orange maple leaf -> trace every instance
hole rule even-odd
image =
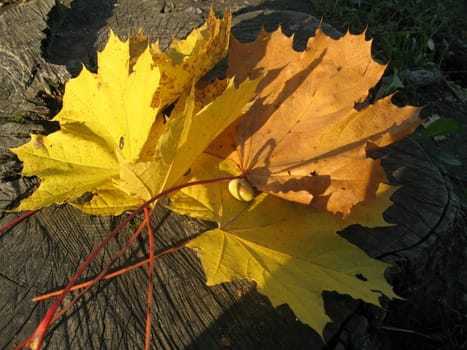
[[[369,150],[395,142],[410,133],[419,125],[418,108],[408,107],[400,108],[392,104],[390,96],[358,110],[356,106],[366,100],[370,89],[379,81],[386,67],[371,58],[371,41],[365,40],[364,34],[354,35],[349,33],[337,40],[330,38],[319,28],[303,52],[294,51],[292,47],[293,38],[285,36],[280,29],[272,33],[261,32],[255,41],[250,43],[241,43],[234,38],[231,42],[228,63],[228,76],[235,76],[238,82],[261,75],[266,76],[258,87],[256,101],[247,114],[231,126],[210,145],[208,153],[233,160],[251,185],[264,192],[345,216],[349,215],[352,206],[360,202],[374,198],[379,184],[385,180],[385,175],[379,161],[366,156]]]

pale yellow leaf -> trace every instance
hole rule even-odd
[[[339,236],[336,232],[354,223],[370,226],[386,226],[381,213],[392,203],[389,198],[394,189],[385,185],[381,185],[375,200],[359,204],[354,217],[351,213],[348,218],[342,219],[328,213],[320,212],[309,207],[264,194],[259,195],[253,203],[238,201],[231,196],[225,183],[215,183],[210,185],[188,187],[171,197],[170,209],[181,213],[217,222],[218,228],[203,233],[188,245],[198,250],[207,276],[207,284],[212,285],[230,281],[236,278],[246,278],[256,282],[259,291],[269,297],[274,306],[287,303],[301,320],[321,333],[329,318],[325,315],[322,297],[322,291],[334,291],[377,304],[381,292],[388,296],[395,296],[384,278],[384,271],[389,265],[370,258],[361,250]],[[193,180],[223,177],[229,174],[219,170],[220,159],[204,154],[192,168]],[[366,277],[366,281],[359,279],[357,275]]]

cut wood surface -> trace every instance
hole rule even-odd
[[[47,132],[56,127],[36,116],[47,114],[48,110],[34,102],[41,92],[51,93],[52,86],[64,83],[79,72],[82,63],[91,67],[95,66],[96,49],[102,48],[106,41],[109,25],[121,38],[142,28],[152,41],[159,40],[164,48],[173,36],[182,38],[203,22],[203,16],[193,11],[167,11],[165,1],[72,1],[68,7],[53,0],[33,0],[21,5],[8,7],[0,12],[0,195],[1,225],[18,216],[5,210],[13,207],[37,185],[38,180],[19,178],[16,174],[22,166],[8,149],[26,142],[29,132]],[[268,299],[256,292],[254,283],[242,280],[211,287],[205,287],[205,277],[198,258],[192,250],[183,249],[158,259],[156,264],[152,330],[153,349],[212,348],[255,349],[321,349],[325,343],[315,331],[298,321],[287,306],[272,307]],[[52,301],[34,303],[33,297],[64,286],[92,249],[125,217],[99,217],[86,215],[67,205],[46,208],[0,236],[0,348],[12,348],[32,333]],[[395,203],[384,215],[395,226],[368,230],[358,226],[347,228],[342,235],[365,250],[369,255],[396,264],[389,277],[409,290],[411,281],[400,281],[417,270],[410,266],[420,260],[430,272],[434,269],[427,259],[440,236],[447,237],[457,225],[463,225],[456,198],[452,193],[449,182],[430,160],[418,144],[409,140],[404,140],[373,155],[380,157],[392,183],[402,186],[393,197]],[[142,348],[144,343],[147,276],[146,269],[137,269],[115,279],[103,282],[86,294],[67,315],[52,325],[45,342],[46,349],[123,349]],[[333,320],[325,329],[324,336],[329,348],[360,347],[372,328],[381,325],[385,312],[333,292],[324,295],[327,312]],[[319,20],[303,13],[262,10],[235,16],[233,33],[243,41],[253,40],[263,24],[269,31],[281,24],[286,33],[296,33],[296,48],[300,49],[319,24]],[[151,219],[155,228],[157,250],[162,251],[206,229],[209,224],[178,215],[159,206]],[[94,261],[83,278],[94,277],[142,220],[138,216],[105,250],[104,255]],[[147,256],[147,243],[142,237],[115,266],[127,266]],[[335,37],[340,34],[325,25],[325,31]]]

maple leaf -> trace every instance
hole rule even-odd
[[[94,214],[116,214],[138,207],[142,200],[147,200],[175,184],[189,168],[191,164],[215,137],[248,109],[259,81],[246,81],[236,88],[232,78],[215,88],[217,97],[205,105],[195,107],[194,85],[214,61],[205,62],[198,71],[190,70],[191,81],[187,82],[187,78],[181,67],[169,72],[156,64],[142,33],[123,43],[111,32],[106,48],[98,54],[98,72],[94,75],[84,67],[80,75],[67,83],[63,100],[63,109],[53,118],[60,123],[60,130],[47,136],[31,135],[31,142],[12,150],[23,162],[22,176],[37,176],[42,180],[39,188],[28,198],[22,201],[17,210],[37,209],[55,203],[68,202],[86,212]],[[220,22],[211,16],[208,22],[208,30],[201,29],[184,41],[177,41],[175,48],[187,47],[215,49],[219,52],[214,56],[219,60],[228,39],[228,30],[218,28]],[[182,86],[173,87],[169,93],[186,96],[178,105],[177,112],[165,124],[162,109],[166,105],[154,106],[153,100],[155,91],[164,89],[163,83],[164,77],[161,72],[175,80],[180,73],[185,82]],[[206,61],[203,49],[193,49],[192,54],[198,57],[185,56],[194,64],[201,59]],[[92,200],[85,202],[72,202],[88,191],[93,194]],[[229,16],[221,26],[226,27],[230,22]],[[225,106],[232,107],[225,111]]]
[[[60,123],[60,130],[47,136],[32,135],[29,143],[11,150],[23,161],[22,176],[38,176],[41,180],[41,186],[30,197],[22,201],[17,210],[35,209],[55,203],[61,203],[74,200],[86,191],[92,191],[98,193],[93,200],[105,203],[109,211],[120,210],[121,206],[134,207],[140,203],[140,199],[131,197],[114,188],[113,181],[119,176],[120,168],[116,153],[131,161],[136,161],[148,135],[148,129],[141,125],[152,125],[158,110],[150,106],[154,90],[146,86],[156,87],[161,79],[158,67],[152,67],[152,58],[147,48],[141,55],[133,67],[133,72],[129,73],[129,42],[123,43],[111,32],[105,49],[98,53],[98,75],[91,73],[84,66],[79,76],[69,81],[66,85],[62,110],[52,119]]]
[[[350,215],[351,207],[360,202],[374,198],[378,185],[386,179],[379,160],[372,159],[367,156],[368,151],[395,142],[410,133],[419,125],[418,108],[410,107],[399,108],[391,103],[390,96],[362,108],[357,108],[357,104],[365,102],[369,91],[382,76],[385,66],[374,61],[371,56],[371,42],[365,40],[365,34],[353,35],[349,33],[337,40],[332,39],[318,29],[303,52],[293,51],[292,39],[282,34],[280,28],[272,33],[261,32],[256,41],[243,44],[232,38],[228,62],[228,76],[236,76],[236,82],[262,73],[265,77],[259,86],[256,101],[248,113],[217,138],[209,148],[209,153],[233,160],[251,185],[264,192],[345,216]]]
[[[162,75],[160,88],[156,91],[153,104],[160,106],[166,106],[174,102],[180,95],[180,91],[190,90],[192,85],[193,81],[197,81],[205,75],[217,63],[226,56],[229,47],[229,43],[231,24],[232,19],[230,10],[226,11],[222,20],[217,20],[212,9],[204,25],[199,28],[192,31],[185,40],[173,39],[168,49],[162,51],[157,42],[151,46],[151,51],[155,64],[161,69]]]
[[[384,271],[389,265],[370,258],[362,251],[339,236],[336,232],[356,222],[371,227],[389,225],[383,220],[382,213],[392,203],[389,199],[395,188],[385,185],[379,185],[376,199],[356,205],[350,216],[343,220],[334,215],[263,193],[250,203],[235,200],[228,191],[226,185],[217,183],[186,188],[172,196],[169,208],[180,213],[203,219],[217,222],[218,227],[203,233],[187,245],[192,248],[199,249],[201,261],[205,271],[208,285],[231,281],[236,278],[246,278],[256,282],[259,291],[269,297],[273,305],[288,303],[299,319],[321,333],[326,323],[331,320],[325,315],[322,292],[334,290],[379,306],[378,297],[383,293],[388,296],[395,296],[384,278]],[[193,180],[198,180],[237,175],[234,164],[204,153],[192,167]],[[365,281],[359,279],[360,274],[365,277]]]

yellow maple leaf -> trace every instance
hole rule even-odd
[[[119,175],[120,167],[116,152],[129,161],[136,161],[147,137],[149,128],[141,127],[145,125],[152,125],[159,110],[150,107],[154,90],[146,86],[157,86],[160,79],[159,69],[152,66],[152,58],[147,48],[140,57],[129,74],[129,42],[122,43],[111,31],[106,47],[103,52],[98,53],[98,75],[89,72],[84,66],[79,76],[69,81],[66,85],[62,110],[52,119],[60,123],[60,130],[47,136],[31,135],[31,141],[27,144],[11,150],[23,161],[22,176],[38,176],[41,180],[41,185],[30,198],[23,200],[17,210],[35,209],[55,203],[71,201],[87,191],[99,192],[99,188],[106,188],[105,195],[94,199],[104,201],[110,209],[124,205],[130,208],[140,203],[140,199],[131,197],[112,187],[112,183]]]
[[[169,121],[165,124],[160,108],[152,105],[155,90],[163,88],[160,68],[154,62],[148,46],[142,48],[145,38],[141,33],[134,41],[139,50],[131,50],[130,41],[122,42],[111,32],[106,48],[98,54],[98,72],[94,75],[84,67],[80,75],[67,83],[63,100],[63,109],[52,119],[60,123],[60,130],[47,136],[31,135],[31,142],[12,150],[23,162],[22,176],[39,176],[41,183],[39,187],[29,198],[22,201],[17,210],[36,209],[55,203],[69,202],[86,212],[96,214],[118,214],[125,210],[137,208],[142,200],[147,200],[175,184],[189,168],[191,164],[215,137],[250,107],[248,101],[253,98],[258,81],[246,81],[238,87],[234,86],[233,79],[226,81],[222,90],[217,90],[217,98],[206,104],[195,109],[194,93],[188,93],[176,115],[172,114]],[[202,46],[209,34],[190,36],[184,44],[196,47]],[[90,192],[94,195],[90,201],[83,203],[72,203],[85,192]],[[215,35],[225,36],[220,40],[223,52],[228,33],[224,31]],[[190,84],[190,91],[200,76],[195,73]],[[179,94],[186,94],[186,82]],[[211,48],[215,47],[217,40],[209,44]],[[207,65],[203,65],[201,70],[204,75]],[[193,55],[202,54],[194,49]],[[179,74],[181,70],[175,70],[172,74]],[[177,41],[178,47],[184,41]],[[232,106],[227,111],[224,106]]]
[[[355,206],[349,216],[344,220],[325,212],[321,212],[300,204],[280,199],[263,193],[252,202],[248,203],[234,199],[228,191],[226,185],[217,183],[186,188],[171,197],[170,209],[195,217],[217,222],[218,227],[203,233],[187,245],[198,250],[207,278],[208,285],[231,281],[236,278],[246,278],[256,282],[259,291],[269,297],[273,305],[288,303],[299,319],[321,333],[326,323],[330,321],[325,312],[322,297],[322,291],[336,291],[378,305],[378,298],[382,293],[391,297],[395,296],[384,278],[384,271],[389,265],[370,258],[362,251],[339,236],[336,232],[356,222],[369,227],[389,225],[383,220],[382,213],[392,203],[389,199],[395,188],[385,185],[380,185],[375,199]],[[208,179],[236,175],[232,170],[235,166],[216,157],[203,154],[192,168],[193,180]],[[365,282],[356,276],[365,276]]]
[[[162,74],[162,78],[161,86],[155,93],[153,105],[164,107],[174,102],[180,95],[182,91],[190,92],[193,81],[197,81],[201,78],[217,63],[226,56],[229,46],[229,42],[232,16],[230,10],[226,11],[222,20],[217,19],[212,9],[204,25],[190,33],[187,38],[183,40],[173,39],[169,47],[164,51],[161,50],[158,43],[151,45],[151,51],[155,64],[160,67]]]
[[[314,37],[310,38],[305,51],[297,52],[292,47],[293,38],[285,36],[280,29],[272,33],[261,32],[255,42],[241,43],[233,39],[229,53],[228,76],[235,76],[238,81],[261,74],[265,76],[259,87],[256,101],[248,113],[225,131],[210,147],[209,152],[220,157],[232,159],[246,176],[248,182],[259,190],[284,198],[345,216],[349,214],[353,205],[374,198],[378,185],[386,179],[379,161],[366,156],[368,150],[387,145],[400,139],[413,131],[420,123],[418,116],[419,109],[411,106],[400,108],[390,103],[391,95],[364,108],[356,106],[365,101],[370,90],[382,76],[385,66],[373,61],[371,54],[371,42],[365,40],[365,34],[353,35],[349,33],[336,41],[318,29]]]

